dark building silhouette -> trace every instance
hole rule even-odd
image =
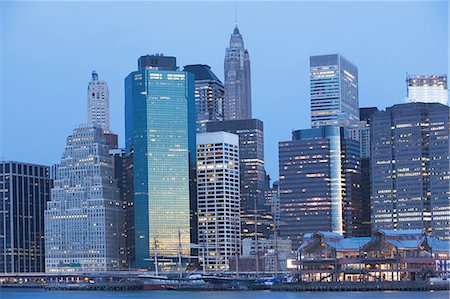
[[[194,74],[195,80],[195,98],[196,120],[196,129],[197,133],[202,133],[206,132],[206,122],[211,121],[222,121],[224,117],[224,104],[223,100],[224,96],[224,87],[222,83],[211,70],[208,65],[195,64],[197,65],[188,65],[184,67],[184,71]]]
[[[371,118],[372,114],[379,111],[377,107],[365,107],[360,109],[360,120],[365,121],[369,127],[369,151],[365,152],[369,154],[361,157],[361,184],[362,206],[361,212],[362,222],[361,232],[358,236],[371,236],[371,217],[370,202],[371,182],[371,178],[370,147],[370,130]]]
[[[50,178],[50,167],[27,163],[5,161],[7,162],[0,162],[0,199],[2,204],[0,208],[0,272],[5,273],[16,273],[45,272],[44,214],[47,202],[50,200],[50,190],[52,186],[52,182]]]

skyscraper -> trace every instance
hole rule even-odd
[[[412,102],[440,103],[444,105],[448,105],[448,94],[447,79],[447,75],[409,75],[406,80],[407,86],[407,102]]]
[[[0,161],[0,202],[2,203],[0,207],[0,273],[18,273],[41,272],[45,271],[44,214],[47,202],[50,198],[51,179],[50,178],[50,168],[46,166],[20,162]]]
[[[106,81],[98,81],[98,75],[94,70],[92,73],[92,79],[89,83],[88,88],[88,106],[87,104],[88,112],[88,124],[96,124],[102,128],[105,132],[109,132],[110,116],[109,98],[109,94],[108,87]]]
[[[279,181],[275,181],[277,182],[274,182],[272,187],[265,190],[265,199],[266,205],[271,208],[270,209],[273,219],[274,227],[274,231],[279,229],[280,219],[280,201],[279,192],[280,194],[279,185]]]
[[[358,87],[358,68],[340,54],[331,54],[329,55],[310,56],[310,90],[311,112],[311,123],[312,127],[316,127],[330,125],[344,125],[359,120]]]
[[[371,216],[370,203],[371,181],[371,162],[370,158],[371,150],[371,146],[370,129],[372,114],[379,111],[377,107],[367,107],[363,108],[360,108],[360,124],[365,125],[359,129],[359,140],[361,149],[361,192],[362,200],[361,219],[362,231],[361,236],[371,236]],[[350,133],[353,131],[357,131],[357,128],[353,130],[349,129]],[[354,138],[350,137],[351,139],[356,139]]]
[[[51,195],[51,200],[48,204],[45,215],[46,273],[69,272],[112,271],[121,269],[126,265],[124,228],[125,222],[125,215],[119,189],[115,178],[113,157],[108,154],[110,150],[117,147],[117,135],[109,133],[109,100],[106,82],[98,80],[97,74],[93,71],[93,78],[88,87],[88,124],[77,126],[67,138],[65,150],[60,162],[55,168],[55,180]]]
[[[251,87],[250,62],[248,50],[244,48],[244,41],[236,24],[230,39],[230,45],[226,50],[224,64],[224,83],[225,87],[224,104],[224,117],[226,120],[241,119],[252,119],[251,96]]]
[[[224,132],[217,132],[213,133],[203,133],[197,135],[197,175],[198,197],[198,215],[200,263],[206,270],[225,270],[229,269],[230,258],[237,258],[240,254],[240,199],[239,176],[239,139],[237,135]]]
[[[110,149],[108,136],[100,126],[96,125],[79,125],[67,139],[66,147],[60,163],[57,167],[54,185],[45,213],[46,273],[67,272],[99,272],[119,270],[126,263],[124,253],[125,244],[124,233],[124,212],[115,178],[112,158],[109,154]]]
[[[126,263],[125,267],[129,268],[132,263],[134,263],[134,221],[133,180],[131,157],[130,155],[126,155],[126,151],[121,148],[110,149],[109,153],[113,160],[114,176],[117,182],[118,187],[123,210],[125,214],[124,225],[125,248],[120,250],[126,255]]]
[[[280,200],[280,235],[291,239],[295,249],[299,244],[301,234],[319,231],[327,231],[350,236],[359,230],[360,196],[360,181],[359,148],[358,142],[347,138],[344,129],[337,126],[324,126],[324,127],[294,131],[292,141],[279,142]]]
[[[371,176],[372,230],[381,229],[424,229],[435,237],[450,240],[450,190],[449,177],[450,169],[449,140],[450,132],[449,127],[450,107],[437,103],[408,103],[388,107],[385,111],[375,112],[371,119],[371,143],[372,149],[371,162],[372,172]]]
[[[202,133],[206,132],[206,122],[211,121],[219,121],[223,120],[224,114],[223,108],[224,86],[211,70],[208,65],[195,64],[197,65],[188,65],[184,67],[184,71],[194,74],[195,78],[195,97],[196,119],[196,129],[197,133]]]
[[[151,260],[155,254],[175,257],[180,253],[185,256],[190,255],[191,227],[193,236],[197,229],[194,214],[196,210],[195,163],[195,122],[194,77],[191,73],[177,70],[175,57],[159,55],[146,55],[138,59],[139,70],[130,73],[125,80],[125,104],[126,152],[133,155],[134,196],[135,260],[134,268],[147,268],[155,264]]]
[[[263,122],[257,119],[250,119],[246,120],[229,120],[218,122],[207,122],[207,132],[218,132],[223,131],[235,134],[239,136],[240,181],[241,205],[241,222],[242,238],[248,237],[255,238],[255,235],[266,238],[270,235],[273,224],[270,209],[265,204],[264,192],[267,188],[266,177],[264,166],[264,139]]]

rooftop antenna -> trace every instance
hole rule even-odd
[[[238,24],[237,19],[237,1],[235,1],[235,26],[236,28]]]

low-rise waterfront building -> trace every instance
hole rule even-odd
[[[272,237],[268,239],[255,241],[253,238],[246,238],[242,240],[242,255],[239,260],[240,264],[240,270],[243,271],[250,272],[255,271],[268,272],[287,271],[287,259],[292,255],[292,240]],[[258,268],[256,268],[256,257],[258,257]]]
[[[301,281],[322,282],[361,281],[398,281],[423,280],[435,276],[445,276],[450,274],[450,242],[441,240],[425,235],[422,230],[378,230],[371,237],[345,238],[341,235],[330,232],[317,232],[304,235],[304,240],[297,251],[297,259],[295,263],[298,267],[295,271]]]

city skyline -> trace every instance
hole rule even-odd
[[[167,23],[167,29],[148,30],[149,39],[139,40],[135,36],[144,33],[146,28],[154,28],[151,21],[134,18],[141,9],[152,8],[162,13],[170,4],[154,3],[141,3],[125,7],[120,3],[9,3],[1,3],[2,26],[7,26],[9,30],[2,33],[4,47],[2,51],[2,140],[0,156],[5,160],[15,160],[50,165],[57,162],[61,157],[65,136],[70,133],[74,125],[84,122],[86,83],[92,70],[96,70],[108,84],[110,91],[112,132],[119,134],[119,146],[124,147],[124,101],[123,78],[134,68],[136,56],[161,52],[179,58],[178,66],[198,63],[210,65],[213,72],[223,81],[223,56],[234,26],[234,2],[218,3],[217,11],[211,11],[212,3],[183,3],[173,10],[174,16],[194,16],[204,10],[212,12],[202,21],[194,21],[183,28]],[[341,53],[359,67],[360,107],[377,106],[381,109],[404,101],[406,94],[405,73],[430,74],[447,73],[447,3],[442,1],[424,3],[420,2],[376,3],[295,2],[282,4],[266,3],[238,3],[238,24],[252,59],[252,105],[254,117],[262,120],[265,124],[266,170],[275,181],[278,176],[277,165],[277,142],[288,139],[293,129],[309,128],[309,57],[313,55]],[[86,10],[86,6],[103,7],[111,18],[101,17]],[[339,33],[341,29],[330,25],[343,20],[349,21],[344,38]],[[201,30],[213,30],[214,35],[203,41],[195,33]],[[23,69],[29,79],[26,84],[32,92],[17,92],[23,85]],[[79,27],[77,15],[82,14],[89,26]],[[384,25],[377,22],[376,14],[384,13]],[[165,17],[156,15],[152,22],[160,24]],[[315,37],[324,27],[329,29],[323,36]],[[260,19],[251,15],[257,5]],[[308,25],[321,16],[322,24]],[[339,19],[334,15],[334,8],[341,12]],[[126,21],[113,23],[119,15]],[[269,16],[274,22],[264,22]],[[406,23],[411,30],[403,30]],[[277,88],[281,81],[284,89]],[[40,29],[35,29],[36,22],[40,25]],[[35,129],[44,133],[36,135]],[[31,122],[35,130],[29,130]],[[137,31],[130,35],[130,29]]]

